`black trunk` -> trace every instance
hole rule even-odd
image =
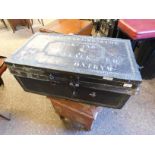
[[[13,74],[25,91],[36,93],[48,96],[54,96],[73,100],[95,105],[104,106],[115,108],[121,108],[131,95],[137,93],[141,81],[141,77],[135,60],[130,41],[129,40],[106,38],[79,36],[71,36],[56,34],[47,34],[37,33],[20,49],[12,57],[7,59],[6,62],[12,74]]]

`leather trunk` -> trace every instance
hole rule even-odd
[[[14,54],[6,60],[6,62],[10,70],[25,91],[36,93],[43,95],[64,98],[88,104],[116,108],[121,108],[131,95],[138,93],[141,80],[141,76],[138,69],[131,46],[130,40],[106,38],[71,35],[52,34],[42,33],[37,33],[22,47]]]

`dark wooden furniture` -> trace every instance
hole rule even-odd
[[[7,68],[6,64],[4,62],[5,57],[1,56],[0,57],[0,86],[3,85],[4,85],[4,83],[1,76],[2,76],[2,75]]]
[[[97,107],[88,105],[81,103],[69,100],[56,98],[52,97],[49,97],[50,100],[56,112],[60,117],[61,119],[65,119],[66,118],[72,121],[82,124],[87,130],[91,130],[93,123],[96,119],[98,114],[102,109],[101,107]]]
[[[19,25],[24,26],[26,26],[31,29],[32,33],[34,33],[34,31],[32,27],[32,25],[30,19],[8,19],[8,24],[9,22],[11,29],[12,27],[13,33],[14,31],[14,34],[17,29],[15,28]]]
[[[56,20],[41,28],[40,27],[40,32],[44,32],[51,33],[56,32],[54,33],[70,34],[87,35],[91,35],[92,27],[93,27],[92,22],[87,20],[71,19],[58,19],[60,20]]]
[[[1,76],[2,76],[2,75],[7,68],[6,64],[4,62],[5,57],[1,56],[0,57],[0,86],[4,85],[4,83]],[[4,111],[0,111],[0,117],[1,117],[7,120],[10,120],[10,113]]]

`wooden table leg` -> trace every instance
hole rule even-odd
[[[34,35],[34,31],[32,27],[33,23],[32,21],[34,21],[30,19],[26,19],[25,21],[28,28],[29,30],[29,27]]]

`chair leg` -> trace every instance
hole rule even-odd
[[[33,26],[33,19],[31,19],[31,23]]]
[[[32,21],[28,19],[27,21],[26,19],[26,22],[28,27],[28,29],[29,27],[34,35],[34,30],[33,30],[31,22],[32,22]]]
[[[4,83],[1,77],[0,78],[0,86],[4,85]]]
[[[120,36],[120,30],[118,29],[117,31],[116,38],[119,38]]]
[[[5,19],[1,19],[1,21],[4,25],[7,29],[8,28],[4,20]]]
[[[118,29],[117,25],[118,27],[118,20],[115,20],[117,21],[113,21],[115,22],[114,25],[113,31],[112,38],[116,38],[117,33]]]
[[[132,47],[133,51],[136,49],[138,42],[137,40],[133,40],[132,43]]]
[[[39,20],[38,18],[38,22],[41,24],[40,18]]]
[[[44,27],[44,23],[42,18],[41,20],[39,19],[38,19],[39,23],[43,25]]]
[[[24,21],[26,26],[27,26],[29,30],[30,27],[30,23],[31,25],[29,18],[28,20],[26,19]]]
[[[31,30],[34,35],[34,31],[31,24],[30,26]]]
[[[9,18],[8,20],[7,20],[13,32],[14,34],[16,30],[16,27]]]
[[[41,18],[41,22],[44,27],[44,25],[43,18],[42,20]]]

